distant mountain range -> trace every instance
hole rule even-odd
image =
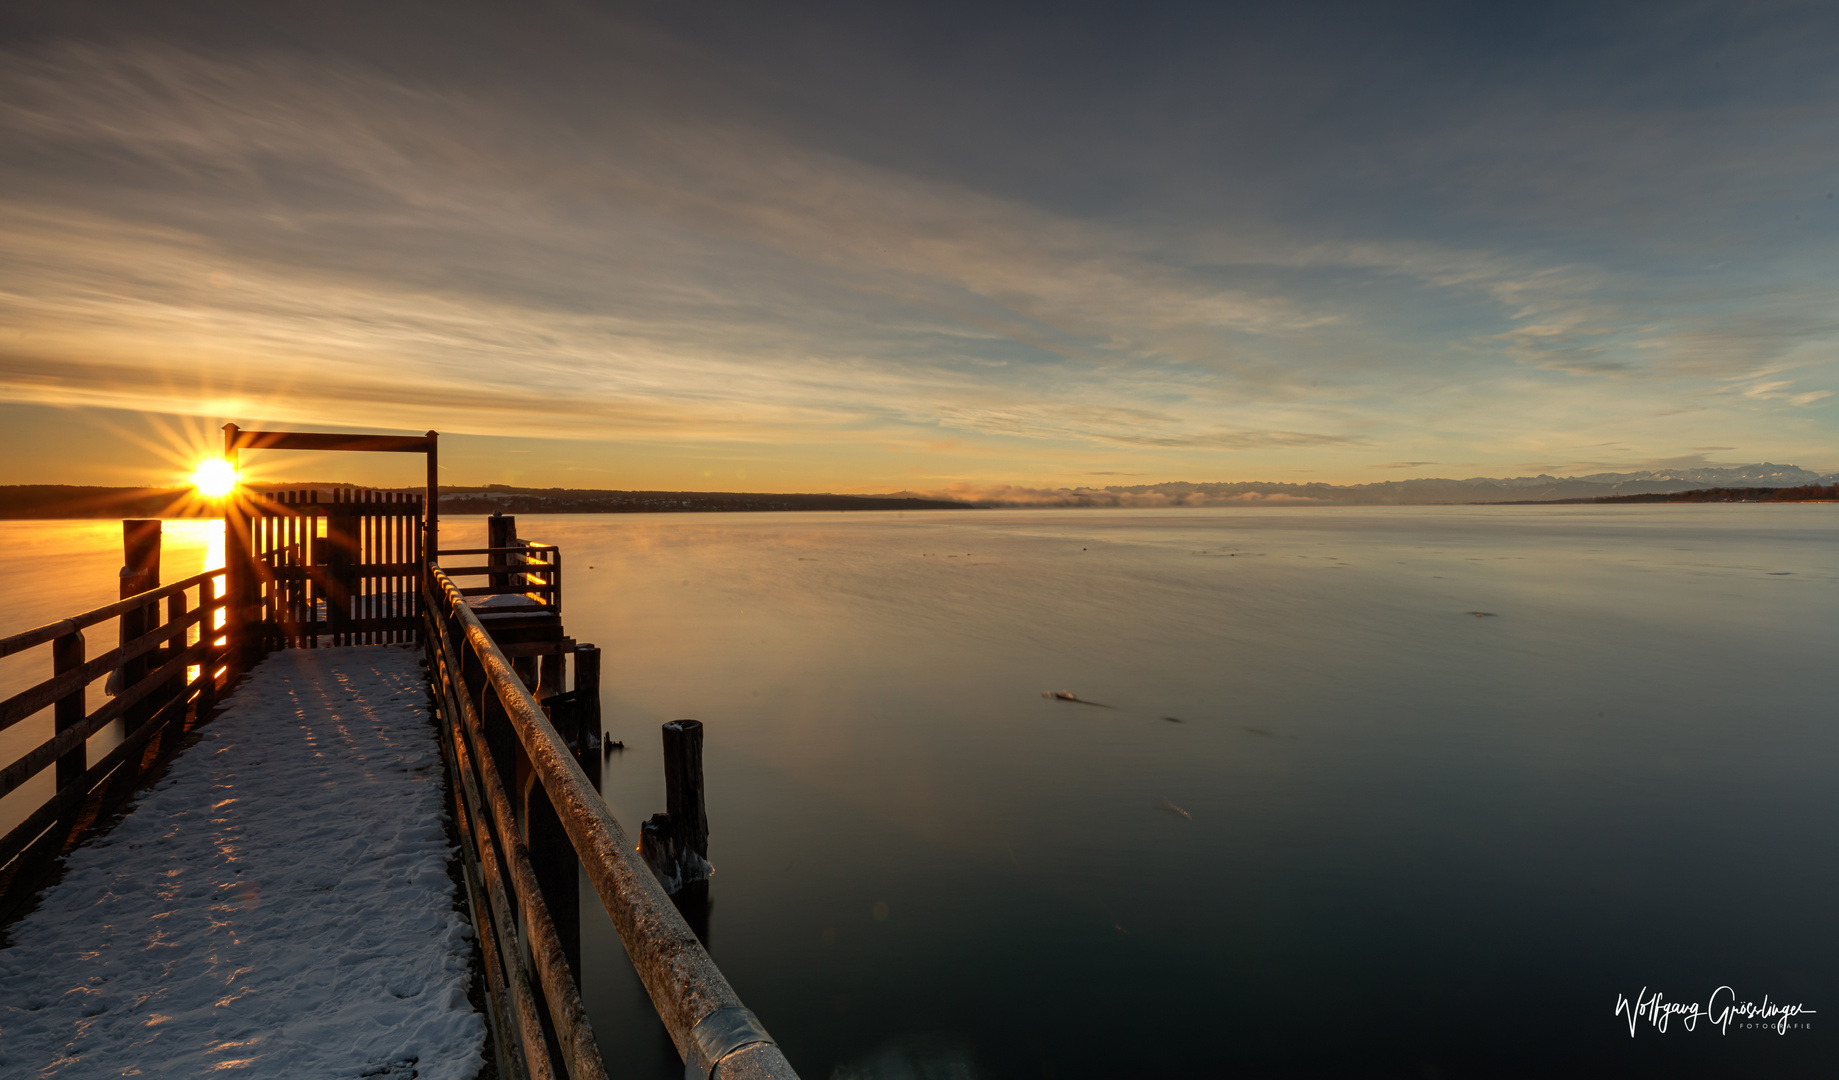
[[[1422,505],[1565,500],[1688,491],[1708,487],[1776,488],[1839,482],[1839,474],[1821,474],[1795,466],[1763,463],[1750,465],[1557,477],[1547,474],[1515,478],[1414,479],[1357,485],[1303,484],[1267,482],[1197,483],[1185,482],[1075,489],[992,489],[969,501],[985,506],[1216,506],[1261,503],[1326,503],[1346,505]]]
[[[1271,482],[1169,483],[1056,489],[997,486],[925,493],[899,492],[886,495],[719,493],[511,487],[504,485],[442,488],[439,498],[443,514],[526,513],[722,512],[778,510],[914,510],[1013,507],[1193,507],[1271,504],[1432,505],[1582,500],[1691,491],[1702,489],[1777,489],[1839,482],[1839,474],[1820,474],[1796,466],[1762,463],[1754,465],[1598,474],[1562,478],[1549,475],[1510,478],[1416,479],[1357,485],[1301,484]],[[214,506],[191,497],[188,489],[15,485],[0,487],[0,519],[63,518],[188,517],[216,516]],[[340,484],[265,484],[267,490],[318,490],[327,495]]]

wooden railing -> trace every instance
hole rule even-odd
[[[488,577],[488,584],[459,589],[461,597],[506,597],[523,602],[501,606],[494,604],[487,609],[494,612],[541,612],[560,616],[562,588],[562,563],[560,550],[554,545],[518,540],[506,546],[440,550],[440,557],[487,557],[485,564],[441,567],[449,577]]]
[[[465,857],[467,887],[480,939],[503,1069],[535,1079],[597,1080],[608,1075],[580,998],[577,907],[579,873],[583,872],[613,924],[691,1076],[731,1079],[796,1076],[778,1048],[732,989],[612,815],[549,715],[467,602],[467,596],[505,594],[494,590],[461,590],[441,567],[428,574],[426,643],[444,747],[454,771],[452,794]]]
[[[222,569],[140,592],[93,611],[0,639],[0,658],[48,645],[50,677],[0,703],[0,731],[10,728],[49,707],[53,712],[53,735],[0,769],[0,797],[13,792],[46,769],[55,767],[55,790],[40,806],[0,838],[0,924],[30,899],[51,864],[134,791],[143,774],[173,749],[188,725],[208,715],[228,676],[229,652],[218,614],[226,608]],[[123,741],[91,764],[87,760],[87,740],[118,719],[123,723]],[[82,631],[110,620],[119,620],[118,646],[93,656]],[[119,671],[107,687],[113,697],[92,711],[88,707],[88,684]]]

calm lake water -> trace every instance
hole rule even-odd
[[[705,935],[723,970],[807,1078],[1212,1076],[1829,1075],[1839,1026],[1839,663],[1839,507],[1653,506],[695,515],[520,516],[520,535],[563,546],[568,631],[604,649],[606,733],[628,745],[605,766],[603,790],[628,832],[664,805],[658,725],[683,716],[704,720],[712,863]],[[0,524],[0,633],[112,599],[120,528],[105,522]],[[586,926],[588,1004],[605,1050],[626,1076],[680,1077],[681,1068],[608,926]],[[1805,1030],[1628,1027],[1616,995],[1702,1003],[1725,984],[1741,999],[1806,1004]],[[53,574],[22,554],[93,542],[95,562]],[[483,541],[482,519],[446,521],[446,546]]]

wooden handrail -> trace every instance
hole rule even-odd
[[[0,796],[8,794],[64,753],[72,750],[109,723],[121,717],[134,705],[147,698],[170,680],[182,674],[190,666],[205,664],[213,648],[221,650],[225,646],[214,646],[207,640],[188,647],[87,716],[80,725],[62,731],[0,770]]]
[[[479,848],[489,884],[488,891],[499,925],[514,925],[509,900],[502,892],[504,877],[508,875],[529,941],[530,953],[551,1008],[552,1019],[569,1074],[575,1080],[601,1080],[607,1074],[555,926],[515,820],[515,810],[496,770],[475,765],[488,754],[482,721],[469,693],[456,696],[452,674],[458,666],[447,634],[434,634],[429,639],[442,654],[448,733],[468,815],[487,814],[508,857],[501,860],[492,848]],[[528,1063],[533,1076],[548,1068],[540,1024],[534,1025],[536,1039],[531,1041],[524,999],[513,991],[513,999],[525,1037],[526,1057],[542,1051],[545,1061]],[[523,958],[514,941],[499,940],[504,967],[517,975]],[[494,835],[484,816],[472,821],[472,835],[489,839]],[[499,866],[508,861],[511,874],[501,876]]]
[[[54,676],[0,702],[0,730],[4,730],[53,703],[57,699],[127,663],[152,651],[165,642],[179,636],[204,619],[205,615],[223,607],[225,602],[221,598],[209,601],[204,606],[192,609],[179,619],[170,621],[124,645],[86,661],[83,665]]]
[[[498,587],[486,586],[461,588],[457,591],[463,597],[502,595],[522,595],[531,593],[544,594],[559,593],[561,585],[545,584],[527,584]]]
[[[454,584],[437,566],[429,574],[431,589],[424,606],[434,623],[428,638],[445,638],[443,622],[456,621],[483,674],[485,693],[497,696],[536,781],[542,786],[591,885],[611,919],[659,1015],[685,1062],[702,1062],[701,1074],[707,1076],[709,1048],[699,1043],[698,1025],[718,1013],[745,1013],[743,1004],[647,866],[636,857],[632,844],[544,712]],[[743,1044],[719,1060],[722,1080],[797,1076],[777,1044],[762,1041]],[[444,648],[438,652],[443,664],[451,663]]]
[[[151,737],[170,725],[157,716],[127,734],[125,740],[84,771],[75,781],[62,785],[52,797],[0,839],[0,867],[5,867],[38,837],[71,808],[92,793],[98,783],[120,765],[135,758]],[[178,705],[181,714],[197,695],[215,695],[215,670],[231,649],[208,638],[175,657],[97,711],[103,724],[115,718],[193,663],[202,666],[199,678],[163,707],[168,710]]]
[[[0,639],[0,657],[8,656],[80,630],[202,584],[209,579],[224,576],[227,570],[221,568],[207,571],[175,583],[155,588],[98,609]]]
[[[438,556],[489,554],[527,554],[533,552],[559,551],[557,545],[529,542],[517,546],[456,549],[440,549]]]
[[[493,566],[489,565],[454,567],[440,567],[448,577],[474,576],[483,576],[493,574],[519,573],[531,575],[553,573],[559,568],[556,564],[539,561],[505,566]]]

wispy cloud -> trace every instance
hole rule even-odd
[[[1831,444],[1832,259],[1798,243],[1774,263],[1743,242],[1676,241],[1635,214],[1641,185],[1672,168],[1690,189],[1665,195],[1669,213],[1757,168],[1693,165],[1693,131],[1752,139],[1743,126],[1803,133],[1821,123],[1818,109],[1766,101],[1735,110],[1541,106],[1524,96],[1348,148],[1389,148],[1346,173],[1268,174],[1198,141],[1194,174],[1163,179],[1170,148],[1130,165],[1131,135],[1020,134],[1033,158],[994,143],[970,112],[882,144],[839,130],[854,102],[787,106],[801,91],[708,43],[636,18],[573,15],[594,48],[528,45],[541,60],[508,79],[517,49],[480,51],[481,66],[422,64],[316,40],[308,29],[225,47],[149,30],[37,37],[0,55],[0,386],[8,400],[598,441],[911,448],[980,459],[979,468],[1098,476],[1168,463],[1229,471],[1235,461],[1577,457],[1614,432],[1641,454],[1704,441],[1709,423],[1752,446],[1774,416],[1817,418],[1800,445]],[[1288,191],[1339,183],[1374,206],[1359,215]],[[1786,154],[1771,176],[1812,176],[1832,156],[1814,147]],[[1148,196],[1074,198],[1080,168]],[[500,16],[467,9],[452,35],[489,38]],[[1064,154],[1071,179],[1023,182],[1042,155]],[[1616,232],[1622,247],[1592,246],[1565,228]],[[1322,150],[1300,142],[1271,149],[1291,166]],[[923,160],[909,143],[952,141],[953,154]]]

